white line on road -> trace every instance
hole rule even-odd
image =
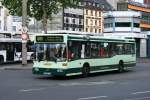
[[[131,94],[136,94],[134,95],[139,94],[150,93],[150,91],[143,91],[139,92],[135,92]]]
[[[107,98],[109,96],[97,96],[93,97],[82,98],[76,99],[79,100],[88,100],[101,98]]]
[[[140,97],[142,98],[137,98],[125,99],[123,100],[139,100],[150,99],[150,97]]]
[[[44,89],[46,88],[39,88],[37,89],[23,89],[18,91],[21,92],[28,92],[35,91],[39,91]]]
[[[80,85],[84,86],[95,85],[103,85],[110,84],[114,84],[116,82],[110,81],[103,81],[101,82],[89,82],[77,83],[78,82],[72,83],[61,83],[58,85],[65,86],[82,86]]]

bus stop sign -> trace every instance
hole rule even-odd
[[[22,33],[21,36],[22,40],[28,40],[29,38],[29,37],[27,33]]]

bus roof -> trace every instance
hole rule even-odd
[[[53,33],[58,34],[68,34],[81,35],[92,35],[90,36],[97,35],[102,36],[104,34],[100,33],[96,33],[86,32],[75,31],[63,30],[56,30],[52,31],[50,31],[46,32],[49,34]]]
[[[127,38],[118,36],[104,36],[103,33],[97,33],[83,32],[75,31],[61,30],[53,30],[55,31],[50,31],[46,32],[49,34],[42,34],[44,33],[40,34],[35,34],[38,36],[48,35],[52,34],[55,35],[53,34],[58,35],[67,35],[71,37],[87,37],[85,36],[92,38],[90,39],[98,38],[96,39],[101,39],[116,40],[126,40],[133,41],[134,43],[135,39],[131,38]]]

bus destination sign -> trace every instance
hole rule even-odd
[[[64,41],[63,36],[36,36],[36,41],[39,42],[63,42]]]

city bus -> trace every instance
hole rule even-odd
[[[39,34],[35,36],[35,41],[34,41],[36,49],[35,60],[33,61],[34,63],[33,68],[32,70],[33,74],[41,75],[60,76],[65,76],[80,75],[87,76],[91,73],[103,72],[108,71],[113,71],[117,70],[118,72],[122,72],[125,70],[132,70],[132,69],[136,64],[136,44],[134,39],[124,38],[110,37],[106,37],[94,34],[94,33],[79,32],[67,31],[52,31],[47,34]]]
[[[11,62],[15,62],[23,60],[22,59],[22,39],[20,38],[15,38],[11,36],[13,35],[6,33],[8,34],[0,34],[1,38],[0,36],[0,64]],[[33,42],[29,41],[28,43],[27,41],[27,60],[32,60],[33,58],[34,53]]]

